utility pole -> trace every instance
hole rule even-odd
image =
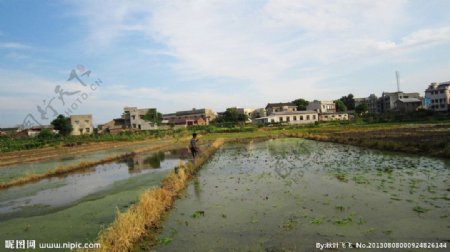
[[[396,71],[396,75],[397,85],[397,91],[400,92],[400,75],[399,71]]]

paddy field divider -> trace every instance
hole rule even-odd
[[[172,206],[174,201],[188,184],[189,180],[201,167],[224,143],[224,139],[217,139],[208,147],[202,150],[199,156],[192,162],[182,162],[162,180],[160,187],[148,189],[141,194],[137,203],[133,205],[123,212],[117,212],[116,218],[112,224],[100,232],[98,241],[102,246],[94,251],[117,252],[130,251],[136,242],[140,240],[144,235],[154,240],[156,236],[156,230],[151,228],[157,226],[165,214]]]
[[[106,163],[132,156],[145,152],[161,149],[167,147],[174,146],[175,143],[167,143],[163,144],[157,145],[150,147],[145,147],[137,149],[128,153],[107,157],[99,160],[91,161],[84,161],[77,164],[73,165],[58,167],[51,169],[46,172],[42,173],[32,173],[3,182],[0,182],[0,189],[6,189],[15,186],[38,181],[47,178],[63,176],[76,171],[81,170],[92,167],[97,165]]]

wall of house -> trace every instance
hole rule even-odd
[[[319,114],[319,121],[327,121],[344,120],[348,120],[348,114],[346,113],[332,113],[328,114]]]
[[[74,115],[70,116],[70,121],[73,129],[72,130],[71,135],[80,135],[89,134],[87,135],[93,134],[93,124],[92,115]]]
[[[429,87],[425,92],[425,97],[431,100],[431,102],[430,109],[436,111],[449,111],[450,107],[449,105],[450,103],[450,84],[449,86],[441,85],[438,86],[436,83],[432,83]]]
[[[317,121],[318,121],[318,114],[316,113],[307,113],[303,114],[295,114],[279,115],[273,114],[268,116],[267,118],[267,122],[270,123],[279,123],[298,124],[302,124],[313,123]]]

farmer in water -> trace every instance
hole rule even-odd
[[[197,134],[195,133],[192,134],[192,139],[190,141],[190,150],[192,154],[193,158],[195,158],[198,154],[199,150],[197,146],[198,139],[197,138]]]

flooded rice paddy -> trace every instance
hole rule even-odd
[[[128,153],[136,149],[141,148],[146,148],[162,143],[156,141],[153,143],[143,143],[124,146],[106,150],[102,150],[86,153],[80,154],[75,156],[71,155],[64,155],[62,158],[49,160],[32,162],[28,163],[22,163],[0,167],[0,182],[4,182],[29,174],[33,173],[34,174],[45,173],[50,170],[58,167],[65,166],[76,165],[82,162],[96,161],[104,158],[121,155]]]
[[[137,201],[141,192],[153,186],[158,186],[161,180],[182,160],[186,159],[189,153],[185,149],[147,153],[144,153],[115,162],[103,164],[61,177],[42,180],[38,182],[15,187],[0,191],[0,240],[36,240],[36,242],[81,242],[94,241],[102,227],[109,225],[114,220],[116,211],[125,209]]]
[[[370,150],[351,146],[298,139],[278,139],[263,142],[243,144],[230,144],[217,152],[190,184],[183,198],[178,200],[164,222],[162,233],[158,239],[157,251],[309,251],[314,250],[316,242],[429,242],[450,241],[450,162],[446,160]]]

